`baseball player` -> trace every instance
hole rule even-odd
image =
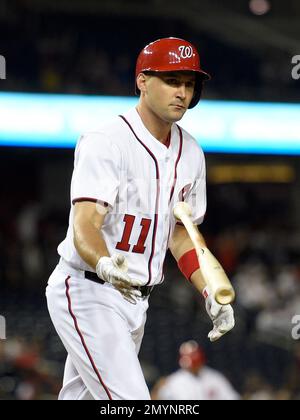
[[[149,296],[155,286],[163,282],[163,265],[167,249],[171,250],[184,276],[192,282],[200,293],[204,292],[207,311],[213,322],[210,340],[217,340],[234,326],[232,307],[218,305],[210,295],[200,274],[199,265],[192,243],[184,227],[176,223],[172,210],[177,201],[186,200],[193,208],[193,223],[202,223],[206,208],[205,164],[203,152],[192,137],[176,124],[189,108],[194,107],[200,99],[203,83],[210,76],[201,69],[198,53],[194,46],[185,40],[174,38],[164,38],[149,44],[141,52],[136,63],[136,90],[140,96],[138,105],[124,114],[102,123],[96,131],[83,134],[77,142],[71,186],[71,210],[66,238],[58,247],[59,263],[50,277],[46,293],[51,319],[68,353],[65,368],[63,386],[58,399],[147,400],[150,396],[138,358],[145,325]]]
[[[179,363],[180,369],[169,376],[165,378],[161,378],[153,388],[151,395],[152,399],[161,400],[236,400],[241,399],[239,395],[233,388],[224,375],[216,370],[206,366],[206,360],[205,353],[195,341],[191,340],[181,344],[179,351]]]

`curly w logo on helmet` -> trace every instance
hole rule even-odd
[[[179,46],[180,55],[182,59],[191,58],[193,55],[193,48],[191,46],[187,46],[181,45],[183,46]]]

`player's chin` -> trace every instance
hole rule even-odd
[[[179,121],[184,115],[186,111],[186,108],[184,107],[175,106],[171,106],[169,111],[170,119],[174,122]]]

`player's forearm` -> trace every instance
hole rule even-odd
[[[182,226],[177,225],[174,232],[170,245],[170,250],[172,254],[176,260],[178,262],[181,257],[187,252],[195,248],[185,228]],[[192,283],[201,294],[204,288],[205,288],[206,284],[202,276],[200,269],[197,269],[192,275],[190,279]],[[203,246],[206,247],[205,241],[202,235],[201,236],[203,242]]]
[[[200,269],[197,269],[192,275],[190,279],[190,280],[197,290],[198,290],[201,294],[206,286],[206,283],[201,273]]]
[[[105,242],[100,232],[89,220],[82,222],[78,225],[74,224],[74,244],[77,251],[81,258],[90,266],[95,269],[100,257],[105,256],[110,256]]]
[[[184,254],[195,247],[194,246],[192,240],[191,240],[189,235],[184,226],[178,225],[176,225],[175,229],[170,242],[170,250],[172,254],[176,260],[177,261],[181,258],[183,254]],[[201,239],[203,243],[203,247],[207,247],[204,239],[202,235],[199,233],[201,235]]]

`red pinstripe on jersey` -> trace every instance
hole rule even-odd
[[[174,179],[170,194],[169,203],[171,202],[173,196],[176,183],[177,179],[177,166],[181,157],[182,152],[183,138],[181,127],[177,126],[180,136],[180,141],[178,155],[175,164],[174,175]]]

